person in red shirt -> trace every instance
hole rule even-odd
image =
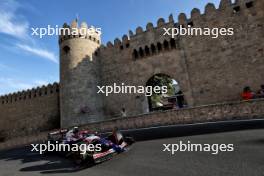
[[[245,100],[249,100],[254,98],[255,96],[254,92],[251,91],[250,87],[246,86],[248,87],[245,87],[241,95],[242,99]]]

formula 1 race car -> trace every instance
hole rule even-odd
[[[59,146],[59,145],[68,145],[71,150],[66,150],[54,151],[56,153],[60,155],[65,156],[68,158],[72,158],[75,163],[78,164],[86,163],[93,164],[100,163],[107,160],[111,159],[115,155],[123,152],[128,151],[129,147],[136,141],[131,137],[124,137],[121,132],[117,131],[112,132],[110,135],[104,134],[100,134],[86,130],[79,131],[75,133],[75,138],[67,138],[71,132],[71,130],[63,129],[64,130],[59,130],[48,134],[48,139],[47,143]],[[75,146],[75,150],[72,150],[74,148]],[[78,146],[77,148],[76,150],[76,146]]]

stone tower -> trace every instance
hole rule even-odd
[[[76,19],[70,24],[70,26],[65,23],[59,37],[60,57],[60,102],[61,124],[62,128],[85,124],[101,120],[102,116],[102,103],[100,95],[97,92],[97,87],[100,83],[99,68],[99,63],[94,57],[96,49],[100,46],[101,41],[100,32],[93,27],[88,27],[85,22],[81,23],[80,28]]]

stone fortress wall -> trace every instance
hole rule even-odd
[[[142,94],[112,94],[107,97],[97,94],[97,85],[113,85],[113,83],[140,86],[145,86],[149,78],[156,74],[163,73],[178,81],[187,101],[189,107],[239,100],[242,88],[248,84],[254,90],[258,89],[260,84],[263,84],[264,66],[264,35],[263,31],[264,11],[264,0],[238,0],[233,4],[228,0],[221,0],[220,7],[216,9],[213,4],[207,4],[204,15],[197,9],[192,10],[190,19],[187,19],[185,14],[180,14],[176,23],[170,15],[168,23],[163,19],[159,19],[155,28],[152,23],[148,23],[145,30],[141,27],[137,28],[135,34],[130,30],[129,36],[125,35],[121,39],[116,39],[113,44],[109,41],[106,46],[101,45],[100,37],[80,36],[60,36],[59,40],[60,48],[60,85],[56,84],[40,88],[0,97],[0,129],[10,136],[27,135],[59,127],[59,119],[61,127],[68,127],[79,124],[83,125],[109,119],[120,113],[121,107],[125,108],[129,116],[135,116],[148,113],[148,106],[146,97]],[[234,28],[234,36],[220,36],[216,40],[208,36],[183,36],[172,39],[168,36],[163,36],[163,27],[177,27],[180,25],[198,27],[219,27]],[[77,26],[74,22],[71,27]],[[177,113],[175,113],[175,117],[177,120]]]
[[[195,123],[214,122],[236,120],[245,122],[249,120],[259,121],[261,125],[264,114],[264,99],[257,99],[259,100],[244,101],[224,103],[220,103],[211,105],[198,106],[193,108],[189,108],[178,110],[172,110],[160,112],[155,112],[147,114],[122,118],[111,119],[103,122],[97,122],[84,125],[79,127],[82,129],[88,129],[100,132],[110,132],[116,127],[121,130],[127,130],[140,129],[171,125],[179,124],[182,125],[186,125]],[[0,150],[2,150],[20,146],[23,146],[35,143],[41,143],[46,141],[48,132],[52,132],[54,130],[31,134],[23,137],[14,138],[4,142],[0,143]],[[218,128],[217,128],[216,131],[223,130]],[[227,130],[225,124],[225,128],[223,131]]]
[[[218,9],[211,3],[206,5],[204,14],[201,14],[200,9],[193,9],[191,13],[191,18],[188,20],[185,14],[180,14],[178,18],[178,22],[175,22],[171,14],[167,23],[162,18],[157,21],[157,26],[154,27],[153,23],[148,23],[145,30],[141,27],[137,28],[135,34],[131,31],[129,37],[125,34],[122,39],[116,39],[113,44],[110,42],[98,49],[96,59],[100,60],[101,64],[102,85],[113,85],[114,82],[120,85],[123,82],[128,85],[146,85],[147,81],[155,74],[163,73],[178,81],[189,106],[196,106],[228,101],[235,101],[240,99],[240,94],[244,86],[251,86],[252,90],[257,90],[263,82],[264,68],[264,22],[264,1],[260,0],[238,0],[232,4],[230,0],[222,0]],[[107,97],[103,96],[104,110],[105,116],[110,116],[119,113],[123,106],[131,116],[148,112],[148,107],[146,98],[143,94],[139,95],[133,94],[129,95],[119,94],[113,94]],[[194,27],[224,28],[234,28],[234,36],[220,36],[215,39],[210,36],[179,36],[172,40],[170,36],[163,36],[164,31],[163,28],[179,27],[179,25],[185,26],[190,25]]]
[[[30,135],[60,127],[60,123],[59,102],[59,87],[58,83],[51,84],[33,89],[15,93],[6,95],[0,97],[0,138],[6,137],[10,138],[20,136]]]

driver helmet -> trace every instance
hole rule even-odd
[[[73,133],[76,134],[80,131],[79,130],[78,127],[74,127],[73,129]]]

